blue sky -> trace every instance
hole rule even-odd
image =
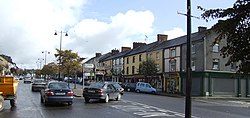
[[[38,58],[46,58],[42,51],[47,51],[52,52],[47,57],[47,62],[55,62],[55,58],[53,54],[56,53],[55,48],[59,48],[60,37],[53,35],[55,31],[61,31],[68,32],[69,36],[67,37],[63,36],[62,43],[62,50],[69,49],[77,53],[82,57],[92,58],[98,51],[104,54],[115,48],[119,50],[122,46],[131,47],[133,42],[143,42],[150,43],[156,41],[157,34],[167,34],[170,40],[171,39],[179,36],[186,35],[186,17],[177,13],[177,12],[186,13],[186,1],[180,0],[21,0],[0,0],[0,33],[0,53],[5,54],[12,57],[13,61],[21,68],[38,68]],[[207,9],[214,8],[224,8],[231,7],[236,0],[192,0],[192,15],[199,17],[202,12],[197,9],[197,6],[201,6]],[[198,26],[204,26],[210,28],[216,21],[205,22],[204,20],[200,19],[192,18],[192,32],[196,32]],[[148,38],[145,42],[145,34]]]

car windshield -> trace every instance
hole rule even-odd
[[[115,83],[113,84],[115,88],[123,88],[117,83]]]
[[[98,82],[97,83],[93,83],[88,87],[91,88],[99,88],[97,89],[103,88],[104,84],[105,83]]]
[[[69,88],[67,84],[68,83],[50,83],[49,86],[50,89],[64,89]]]
[[[45,83],[45,81],[41,79],[36,79],[32,82],[37,83]]]

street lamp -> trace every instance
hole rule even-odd
[[[39,68],[41,71],[41,64],[42,60],[45,60],[42,58],[38,58]]]
[[[46,65],[46,62],[47,54],[49,54],[51,53],[47,51],[43,51],[41,52],[45,54],[45,59],[44,57],[45,61],[45,64],[43,65]]]
[[[59,70],[58,76],[59,78],[59,82],[61,80],[60,75],[61,74],[60,71],[61,57],[61,53],[62,39],[62,34],[65,33],[65,36],[68,36],[67,32],[60,31],[59,34],[60,32],[60,47],[59,52],[60,50],[59,55],[59,64],[58,68]],[[54,35],[57,35],[57,31],[55,31]]]

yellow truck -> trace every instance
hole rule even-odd
[[[10,104],[12,108],[13,107],[16,105],[16,93],[18,85],[18,80],[15,80],[13,76],[0,76],[0,111],[2,111],[4,107],[4,100],[10,100]]]

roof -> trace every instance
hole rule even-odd
[[[144,52],[146,52],[148,50],[161,43],[161,42],[156,41],[156,42],[151,43],[146,45],[140,46],[134,49],[132,49],[132,51],[125,56],[129,56]]]
[[[133,50],[125,50],[127,51],[120,52],[105,59],[106,60],[110,60],[118,58],[123,57],[127,54]]]
[[[184,44],[187,42],[187,35],[179,37],[169,40],[165,41],[160,44],[151,50],[151,51],[155,51],[156,50],[168,48]],[[206,31],[201,31],[203,32],[196,32],[191,34],[191,40],[194,41],[202,39],[204,36],[205,38]]]

